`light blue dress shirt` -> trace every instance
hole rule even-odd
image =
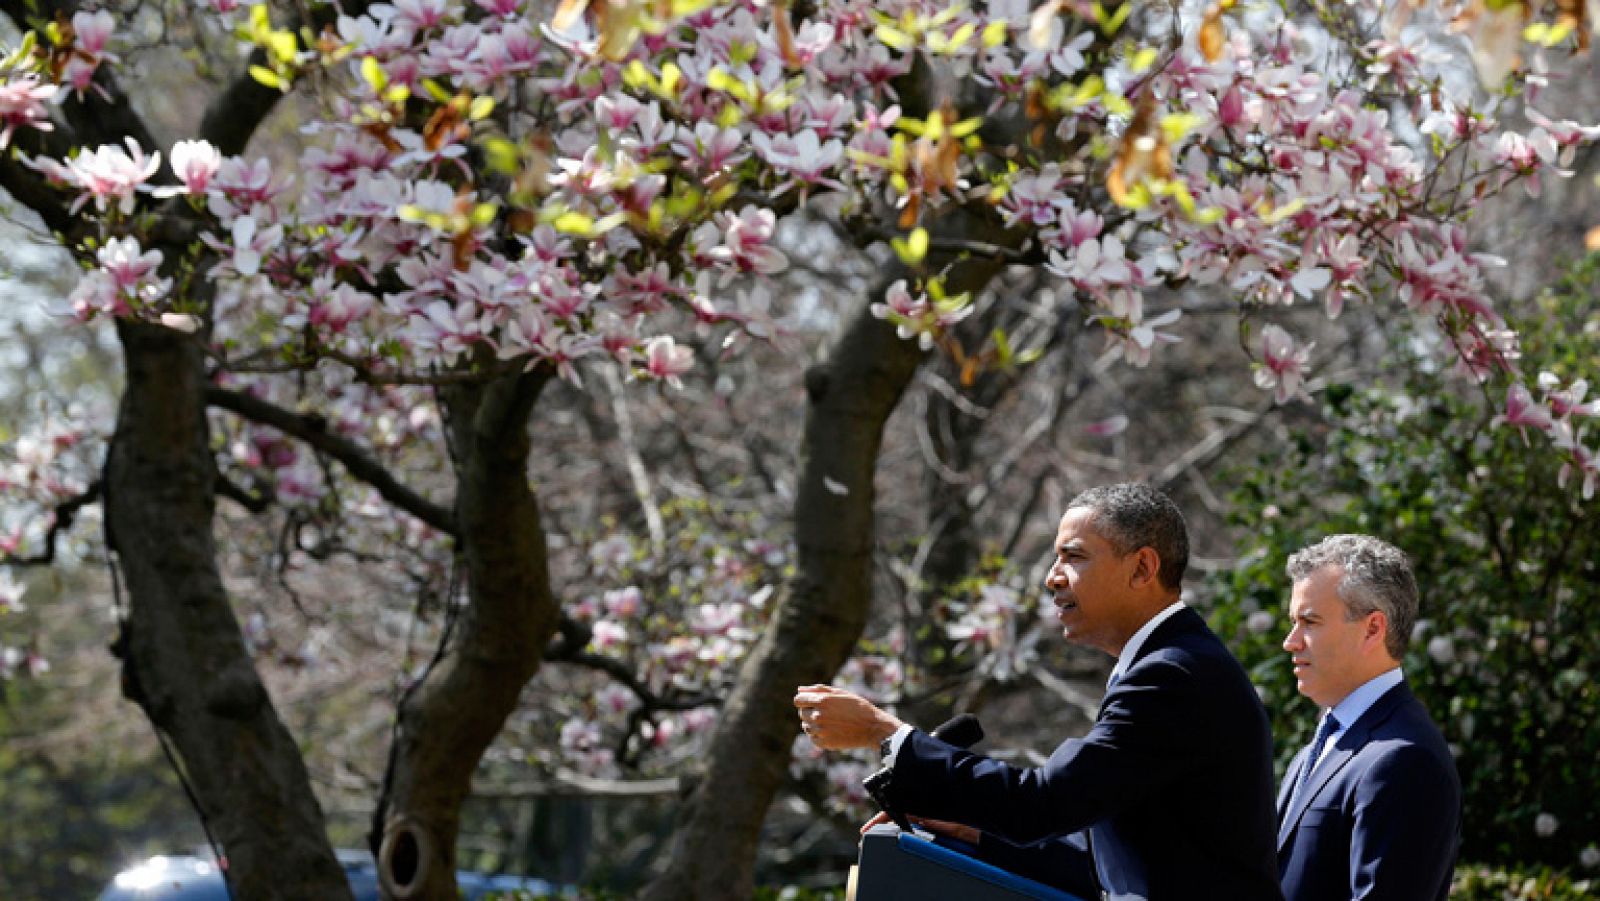
[[[1330,733],[1316,756],[1319,764],[1328,759],[1329,752],[1343,735],[1386,693],[1404,680],[1401,667],[1397,666],[1377,676],[1355,689],[1330,710],[1325,710],[1321,716],[1326,717],[1330,711],[1340,725],[1338,729]]]

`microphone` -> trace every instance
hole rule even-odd
[[[932,732],[931,736],[957,747],[968,748],[982,740],[985,734],[977,717],[970,713],[962,713],[947,721]]]
[[[950,719],[929,734],[933,737],[956,747],[967,748],[982,740],[984,733],[978,718],[971,713],[962,713]],[[886,765],[863,780],[863,787],[881,810],[889,816],[902,832],[910,833],[912,828],[905,814],[891,807],[887,800],[887,788],[891,780],[893,770],[891,766]]]

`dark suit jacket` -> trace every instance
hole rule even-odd
[[[1112,898],[1183,901],[1281,899],[1273,852],[1271,741],[1267,717],[1243,669],[1194,611],[1183,608],[1149,635],[1132,664],[1104,698],[1095,724],[1084,738],[1064,741],[1041,768],[1017,768],[947,744],[915,730],[899,749],[888,791],[891,804],[913,814],[970,824],[983,831],[979,855],[1022,874],[1083,895],[1086,887],[1076,880],[1088,861],[1068,846],[1071,834],[1084,831],[1111,884],[1104,886]]]
[[[1288,808],[1290,789],[1302,769],[1307,751],[1301,750],[1287,771],[1278,802],[1281,819],[1278,842],[1278,857],[1283,889],[1289,901],[1379,901],[1429,901],[1446,898],[1460,841],[1461,792],[1455,765],[1442,735],[1404,682],[1385,693],[1338,740],[1312,774],[1312,780]]]

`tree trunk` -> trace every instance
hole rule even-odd
[[[218,572],[212,528],[215,472],[208,439],[201,350],[193,338],[161,327],[124,320],[118,323],[127,380],[106,471],[108,535],[126,578],[129,610],[115,649],[123,660],[124,693],[143,708],[157,730],[169,739],[211,831],[223,849],[236,899],[351,898],[344,874],[328,843],[324,820],[295,741],[283,725],[253,667]]]
[[[829,681],[853,650],[865,626],[872,596],[874,473],[884,426],[924,357],[915,342],[899,339],[893,326],[872,316],[864,302],[826,363],[807,372],[808,409],[795,517],[798,569],[772,622],[743,668],[710,742],[705,770],[688,797],[668,869],[643,894],[648,901],[700,901],[750,898],[758,839],[768,806],[783,783],[798,725],[791,700],[798,685]],[[946,279],[950,294],[980,290],[1001,268],[986,258],[955,263]],[[935,231],[937,236],[972,238],[984,225],[963,211]],[[901,273],[891,273],[873,291],[876,300]],[[945,260],[929,259],[929,271],[937,271]]]
[[[468,597],[445,652],[403,703],[384,796],[379,805],[379,869],[386,899],[452,901],[458,897],[455,881],[455,846],[460,824],[460,810],[480,758],[516,706],[523,686],[535,674],[560,618],[549,580],[546,545],[536,498],[528,482],[529,417],[547,374],[538,371],[481,385],[454,387],[443,392],[458,484],[457,515]]]

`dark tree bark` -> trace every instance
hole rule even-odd
[[[547,374],[542,370],[478,385],[463,385],[443,391],[446,423],[450,432],[458,487],[456,516],[468,598],[442,655],[403,704],[384,795],[376,815],[380,875],[387,898],[450,901],[458,897],[454,877],[460,806],[468,793],[477,763],[516,705],[523,685],[534,675],[559,622],[559,610],[549,582],[546,544],[537,502],[527,478],[530,414]]]
[[[747,661],[710,742],[705,770],[689,794],[667,870],[645,890],[647,901],[700,901],[749,898],[753,890],[753,870],[760,830],[773,797],[783,783],[798,724],[791,702],[797,686],[830,680],[852,651],[866,624],[872,593],[872,558],[874,547],[874,474],[884,425],[925,356],[914,342],[900,339],[891,325],[872,316],[864,302],[825,362],[806,373],[808,402],[801,479],[794,513],[799,572],[788,586],[774,620]],[[980,290],[1003,265],[989,258],[954,262],[946,279],[950,293]],[[934,229],[935,239],[992,239],[996,227],[962,210]],[[872,292],[876,300],[902,272],[891,272]],[[930,254],[929,268],[934,271],[949,261]]]
[[[126,321],[118,323],[127,379],[106,472],[107,534],[126,578],[129,604],[116,649],[123,659],[124,690],[173,746],[208,826],[225,851],[232,886],[239,899],[349,898],[348,885],[327,841],[324,820],[293,737],[284,728],[246,650],[217,568],[212,526],[216,475],[208,441],[201,348],[188,336],[155,326]]]

